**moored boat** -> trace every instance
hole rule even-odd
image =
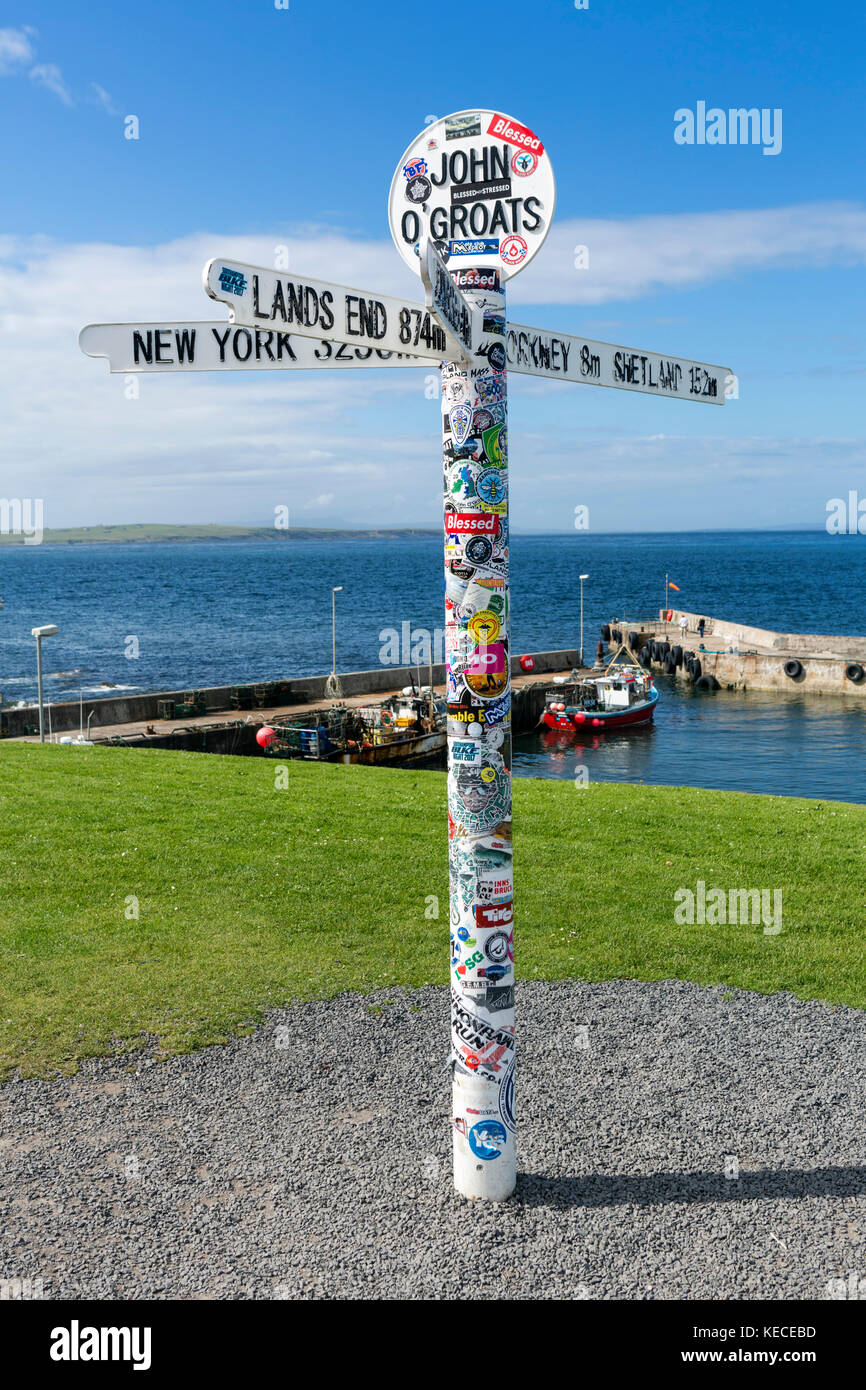
[[[603,676],[574,680],[547,691],[542,719],[547,728],[557,730],[604,732],[648,723],[652,720],[659,693],[653,683],[651,674],[636,664],[618,667],[615,671],[609,669]]]
[[[408,765],[433,759],[444,754],[446,744],[445,721],[447,716],[445,702],[428,689],[418,690],[411,687],[379,704],[364,706],[333,705],[329,710],[315,710],[269,725],[271,736],[262,750],[273,757],[351,763]]]

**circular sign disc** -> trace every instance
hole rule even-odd
[[[418,242],[425,234],[433,240],[461,288],[496,289],[502,281],[524,268],[542,245],[551,224],[555,203],[555,182],[550,160],[542,143],[532,130],[499,111],[472,109],[452,114],[426,127],[407,148],[394,174],[389,197],[389,219],[392,236],[404,261],[419,275]]]

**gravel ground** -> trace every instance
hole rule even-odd
[[[0,1277],[42,1279],[46,1298],[493,1298],[687,1299],[828,1298],[828,1281],[866,1275],[866,1154],[864,1150],[865,1014],[852,1009],[670,981],[653,983],[518,983],[518,1191],[507,1205],[473,1206],[452,1193],[446,1076],[447,996],[443,989],[381,991],[275,1011],[253,1036],[168,1062],[114,1057],[86,1063],[76,1077],[56,1082],[14,1081],[0,1091]]]

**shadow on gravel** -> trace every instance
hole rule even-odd
[[[727,1179],[718,1172],[644,1174],[640,1175],[596,1175],[585,1177],[554,1177],[524,1173],[518,1175],[515,1200],[526,1207],[601,1207],[623,1205],[650,1206],[669,1203],[740,1201],[768,1198],[795,1198],[857,1195],[866,1192],[866,1167],[832,1166],[810,1170],[775,1170],[741,1171],[738,1179]]]

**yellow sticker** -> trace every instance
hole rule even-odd
[[[469,630],[478,644],[489,644],[497,640],[501,631],[501,622],[496,613],[489,609],[485,609],[477,612],[472,616],[468,623]]]

